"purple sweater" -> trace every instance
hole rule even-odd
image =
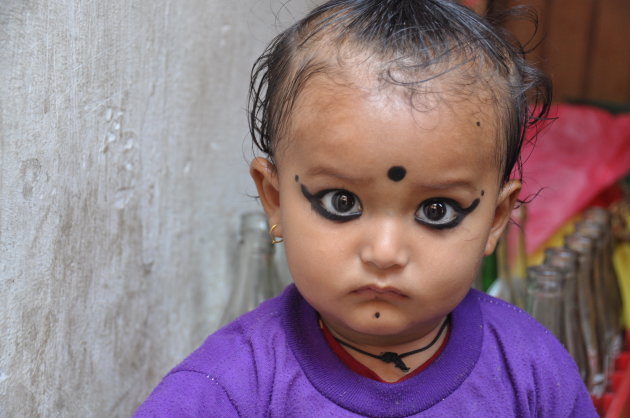
[[[345,366],[329,348],[318,326],[317,314],[292,285],[280,295],[213,334],[190,356],[168,374],[136,412],[135,417],[195,417],[199,416],[226,417],[344,417],[348,416],[401,417],[412,416],[435,417],[597,417],[589,395],[570,356],[551,334],[523,311],[507,303],[472,289],[453,312],[451,334],[443,351],[427,369],[410,379],[394,384],[377,382],[358,375]]]

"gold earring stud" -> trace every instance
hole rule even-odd
[[[274,231],[279,225],[277,224],[273,224],[275,225],[272,225],[269,231],[269,235],[271,236],[271,243],[275,245],[281,243],[285,240],[281,237],[275,237],[274,235]]]

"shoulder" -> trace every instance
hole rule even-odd
[[[203,416],[202,411],[214,410],[220,413],[222,417],[239,417],[244,415],[238,405],[220,383],[209,375],[202,374],[196,371],[182,370],[168,374],[153,391],[149,397],[134,413],[134,418],[155,417],[165,417],[173,418]]]
[[[482,325],[484,329],[484,337],[485,343],[492,343],[504,346],[508,351],[522,358],[525,357],[538,364],[544,364],[549,357],[575,367],[574,362],[566,350],[553,334],[545,328],[534,318],[522,309],[503,300],[498,299],[478,291],[473,292],[478,301],[482,316]]]
[[[544,344],[553,344],[552,341],[556,341],[555,337],[547,330],[534,318],[522,309],[501,299],[496,298],[481,292],[473,290],[471,293],[477,299],[482,313],[484,326],[488,327],[491,332],[497,333],[508,336],[516,337],[520,335],[527,335],[536,339]]]
[[[198,416],[193,411],[213,410],[219,412],[224,416],[258,416],[259,409],[264,410],[266,401],[270,397],[269,384],[273,381],[278,364],[283,362],[283,358],[290,355],[282,325],[283,307],[291,296],[286,290],[282,295],[263,303],[256,309],[238,318],[208,337],[201,346],[168,373],[138,410],[135,416]]]
[[[193,370],[203,373],[220,373],[243,367],[251,363],[256,355],[273,354],[274,346],[284,344],[285,335],[282,326],[282,307],[287,296],[284,294],[276,298],[264,302],[257,308],[241,316],[209,336],[200,347],[196,350],[183,362],[172,370],[171,374],[183,370]]]
[[[513,305],[480,292],[474,291],[471,295],[475,297],[479,304],[482,317],[483,337],[483,347],[479,365],[488,370],[492,370],[498,380],[511,385],[518,403],[528,410],[529,414],[561,416],[590,416],[595,413],[591,400],[574,361],[556,337],[525,311]]]
[[[558,368],[568,368],[572,371],[577,369],[574,362],[566,350],[553,334],[545,328],[535,319],[522,309],[504,301],[479,292],[474,292],[479,303],[482,316],[482,326],[484,330],[484,350],[495,350],[508,363],[528,364],[529,370],[544,369],[550,372]]]

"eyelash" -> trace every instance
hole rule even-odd
[[[327,219],[337,222],[346,222],[358,218],[362,213],[361,201],[355,194],[343,189],[328,189],[312,194],[308,191],[304,185],[301,185],[301,189],[304,196],[310,202],[312,207],[318,214]],[[342,193],[352,196],[355,200],[359,207],[360,211],[351,213],[346,215],[342,215],[336,214],[325,208],[322,200],[327,195],[335,192]]]
[[[476,208],[480,201],[479,199],[475,199],[469,207],[464,208],[455,201],[448,198],[432,198],[422,202],[418,207],[415,218],[417,222],[431,228],[440,230],[453,228],[457,226],[462,222],[464,218]],[[456,212],[451,215],[451,220],[446,222],[436,221],[433,222],[422,219],[417,215],[420,213],[427,215],[423,212],[432,204],[444,204],[447,206],[446,213],[450,210]]]
[[[304,185],[301,185],[301,190],[304,196],[311,204],[312,209],[325,218],[337,222],[347,222],[362,216],[361,200],[355,194],[344,189],[326,189],[313,194],[308,191]],[[460,224],[466,216],[476,208],[480,201],[479,199],[475,199],[469,207],[465,208],[451,198],[431,198],[421,202],[416,211],[415,220],[419,223],[430,228],[439,230],[453,228]],[[323,199],[328,195],[334,193],[343,193],[352,196],[358,206],[358,210],[349,214],[341,215],[332,212],[324,207]],[[417,214],[426,209],[429,204],[439,203],[447,205],[446,214],[450,211],[455,212],[451,215],[452,219],[451,221],[440,223],[440,221],[433,222],[423,219]],[[331,199],[336,196],[332,194]]]

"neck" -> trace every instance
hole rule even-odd
[[[416,338],[392,344],[375,344],[365,343],[363,338],[356,342],[343,336],[325,321],[327,327],[335,338],[350,356],[374,372],[383,380],[387,382],[393,382],[397,381],[429,360],[441,347],[446,337],[449,322],[448,316],[443,318],[427,332]]]

